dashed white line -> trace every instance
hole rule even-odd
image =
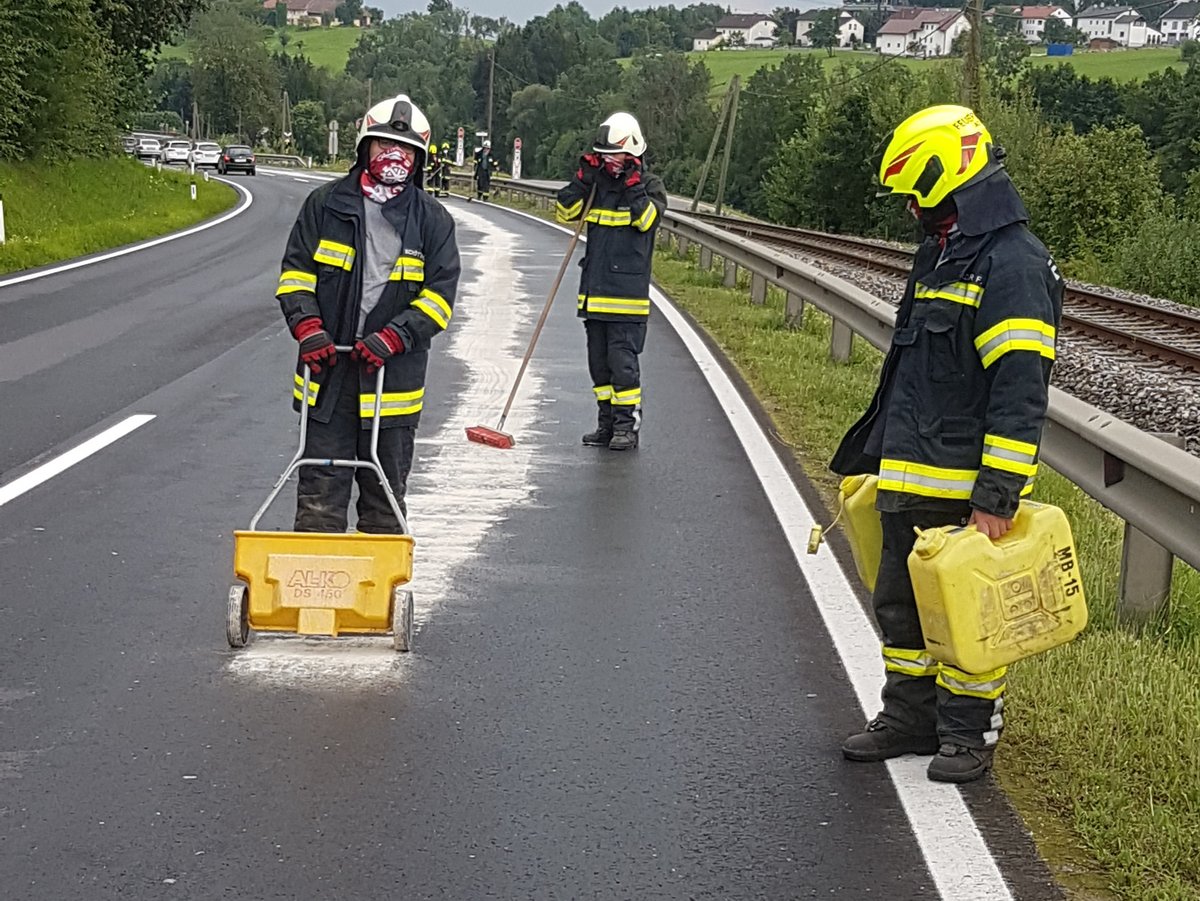
[[[127,418],[9,483],[0,486],[0,506],[4,505],[63,472],[153,420],[156,416],[152,414],[135,414]]]

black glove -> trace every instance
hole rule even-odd
[[[576,173],[576,179],[586,188],[591,188],[595,183],[597,176],[602,170],[602,162],[598,154],[590,153],[582,156],[580,160],[580,166]]]

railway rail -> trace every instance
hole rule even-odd
[[[1068,283],[1064,300],[1063,331],[1087,336],[1158,362],[1200,373],[1200,314],[1180,311]],[[838,235],[707,213],[691,212],[687,214],[710,224],[764,243],[903,278],[907,276],[912,260],[912,251],[874,240]]]

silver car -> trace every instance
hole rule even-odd
[[[191,142],[186,140],[168,140],[162,149],[161,156],[161,160],[164,164],[177,163],[187,164],[191,150]]]
[[[189,161],[195,168],[209,167],[216,169],[220,161],[222,151],[220,145],[212,142],[198,142],[191,151]]]
[[[144,160],[155,160],[160,157],[161,149],[161,144],[157,138],[138,138],[134,153],[137,159]]]

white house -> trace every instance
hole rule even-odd
[[[720,34],[714,29],[709,29],[696,35],[693,40],[693,51],[707,51],[721,43],[722,39]]]
[[[1111,40],[1120,46],[1138,48],[1161,43],[1162,35],[1156,30],[1149,26],[1144,17],[1134,8],[1126,6],[1116,7],[1092,7],[1085,10],[1075,18],[1075,27],[1091,39],[1101,38]]]
[[[1057,18],[1069,27],[1072,23],[1072,15],[1060,6],[1031,6],[1018,8],[1021,17],[1020,28],[1023,38],[1030,43],[1038,43],[1042,41],[1047,22],[1052,18]]]
[[[752,47],[771,46],[776,43],[775,32],[779,24],[768,15],[753,13],[751,14],[730,14],[721,18],[714,26],[721,40],[719,42],[728,46],[732,44],[736,35],[740,35],[743,46]]]
[[[281,0],[286,4],[287,14],[287,25],[299,25],[313,23],[319,23],[324,19],[331,19],[335,14],[337,8],[340,4],[340,0]],[[263,6],[265,10],[274,11],[277,5],[277,0],[264,0]],[[370,23],[365,16],[355,24],[365,25]]]
[[[1200,40],[1200,2],[1178,2],[1164,13],[1158,24],[1158,29],[1166,43],[1177,44],[1187,39]]]
[[[876,48],[882,55],[922,57],[945,56],[949,54],[955,39],[971,27],[961,10],[910,7],[897,10],[877,31]]]
[[[865,31],[863,23],[849,10],[843,9],[839,11],[838,47],[848,47],[858,45],[863,43]],[[819,15],[830,10],[826,8],[809,10],[801,14],[797,19],[795,27],[795,41],[800,46],[813,46],[809,34]]]

